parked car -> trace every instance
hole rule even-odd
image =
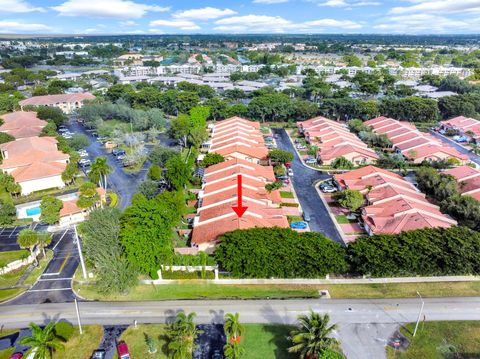
[[[88,167],[91,165],[91,161],[88,159],[82,159],[78,161],[78,165],[83,168]]]
[[[318,161],[314,158],[309,158],[305,160],[305,163],[308,164],[316,164],[317,162]]]
[[[122,155],[118,155],[117,158],[116,156],[117,160],[121,161],[125,159],[126,157],[126,155],[124,154],[120,154]]]
[[[112,150],[112,154],[115,156],[125,155],[126,151],[120,148],[115,148]]]
[[[292,169],[290,168],[288,168],[287,172],[288,176],[292,177],[294,174]]]
[[[305,222],[310,222],[311,219],[308,213],[307,212],[303,212],[303,218]]]
[[[280,176],[277,176],[277,178],[276,176],[277,180],[281,180],[285,181],[283,180],[288,180],[288,176],[284,175]]]
[[[307,146],[303,145],[300,144],[295,147],[299,150],[307,149],[306,148],[306,147]]]
[[[130,359],[130,356],[127,344],[123,341],[122,341],[117,344],[117,351],[119,359]]]
[[[92,356],[91,359],[105,359],[106,355],[106,351],[102,349],[98,350],[96,350],[94,351]]]
[[[86,150],[80,150],[76,152],[78,153],[80,157],[87,157],[89,156]]]
[[[333,193],[337,191],[338,190],[335,187],[331,186],[326,185],[328,186],[324,186],[320,188],[322,192],[327,193]]]
[[[306,222],[300,221],[298,222],[292,222],[290,225],[291,228],[294,229],[305,229],[309,226],[308,225]]]
[[[58,132],[62,133],[64,132],[68,132],[68,129],[66,127],[62,126],[61,125],[58,129]]]
[[[290,168],[291,166],[291,162],[286,162],[285,165],[286,168]]]
[[[24,355],[23,353],[17,352],[15,353],[13,353],[10,357],[10,359],[22,359]]]
[[[62,134],[62,137],[66,139],[71,139],[72,137],[72,135],[67,133],[63,133],[65,134]]]
[[[290,184],[290,180],[288,179],[287,179],[283,181],[284,185],[286,185]]]

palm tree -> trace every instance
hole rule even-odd
[[[231,342],[239,342],[245,331],[245,327],[240,323],[239,317],[239,313],[227,313],[225,316],[224,330],[228,338]]]
[[[89,177],[92,182],[97,183],[106,190],[107,188],[107,176],[111,171],[111,167],[108,165],[106,157],[97,157],[91,167],[91,170],[89,174]]]
[[[224,350],[224,356],[228,359],[238,359],[242,357],[245,353],[245,349],[244,348],[239,346],[238,343],[229,343],[225,345]]]
[[[298,320],[300,325],[298,329],[293,330],[290,334],[290,337],[293,345],[288,349],[288,353],[300,353],[300,359],[318,359],[322,353],[329,349],[337,342],[336,339],[329,337],[336,328],[336,324],[329,326],[330,319],[328,314],[320,315],[322,314],[311,311],[308,315],[299,315]]]
[[[34,323],[30,323],[30,327],[32,331],[32,335],[29,337],[24,337],[20,339],[20,344],[31,347],[31,353],[33,353],[33,359],[51,359],[53,351],[63,348],[63,345],[61,341],[55,334],[54,327],[55,329],[55,323],[50,321],[44,329],[43,329]]]
[[[168,327],[168,334],[170,342],[167,347],[171,352],[173,359],[185,359],[192,358],[193,352],[195,348],[195,340],[198,334],[194,320],[196,313],[192,312],[187,315],[183,312],[177,313],[175,321]]]
[[[28,249],[33,255],[33,250],[36,245],[37,245],[39,240],[37,232],[31,229],[27,228],[19,232],[16,242],[22,249]],[[36,260],[36,256],[35,259],[35,263],[37,263]]]
[[[45,255],[45,247],[49,245],[51,243],[52,239],[52,234],[44,231],[42,232],[38,232],[37,235],[37,244],[39,248],[41,248],[43,255],[44,257]]]

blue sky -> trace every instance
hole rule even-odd
[[[265,0],[95,0],[0,0],[0,34],[119,34],[228,33],[364,33],[411,34],[480,33],[480,0]]]

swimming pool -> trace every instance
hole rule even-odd
[[[40,207],[33,207],[35,208],[30,208],[26,209],[26,213],[28,217],[32,217],[41,214],[41,210]]]

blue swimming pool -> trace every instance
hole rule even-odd
[[[41,211],[40,207],[36,207],[34,208],[30,208],[26,210],[27,217],[28,216],[30,217],[38,215],[42,212]]]

